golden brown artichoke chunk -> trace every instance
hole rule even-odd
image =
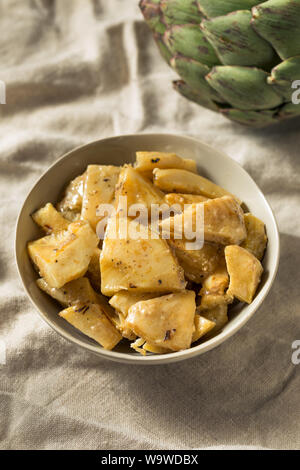
[[[172,240],[168,240],[169,245],[174,249],[177,258],[184,271],[186,278],[191,281],[197,283],[201,283],[205,277],[214,271],[217,267],[220,261],[221,253],[222,255],[221,247],[215,244],[205,243],[201,249],[197,250],[190,250],[186,249],[186,240]]]
[[[212,274],[211,274],[204,279],[202,283],[202,287],[199,293],[201,296],[201,309],[211,309],[216,307],[220,305],[229,303],[233,301],[233,297],[227,294],[227,290],[229,285],[229,277],[226,266],[224,254],[219,264]]]
[[[167,169],[175,168],[179,169],[183,169],[192,172],[197,173],[197,166],[195,161],[190,159],[184,159],[180,157],[174,153],[158,152],[147,152],[137,151],[136,154],[136,161],[135,168],[140,172],[152,175],[152,171],[156,168]]]
[[[223,197],[209,200],[205,202],[197,204],[193,204],[181,213],[176,215],[170,219],[166,219],[161,222],[162,233],[169,231],[169,226],[174,238],[179,238],[182,232],[187,233],[189,230],[189,221],[192,221],[192,231],[200,230],[196,225],[197,206],[203,210],[204,220],[204,240],[208,242],[220,243],[224,245],[231,244],[239,244],[246,239],[246,231],[243,212],[239,204],[230,196]]]
[[[233,197],[240,203],[241,201],[229,192],[211,181],[204,177],[186,170],[176,169],[160,169],[158,168],[153,171],[153,180],[155,185],[165,192],[170,193],[174,192],[177,193],[182,193],[200,195],[210,198],[219,198],[226,195]]]
[[[67,213],[73,212],[75,213],[81,212],[82,204],[83,190],[86,173],[85,171],[82,175],[80,175],[71,181],[65,190],[63,199],[57,204],[57,207],[60,212]]]
[[[216,324],[215,322],[208,319],[196,313],[194,321],[195,329],[195,330],[192,337],[192,342],[195,342],[205,335],[214,328],[215,328]]]
[[[117,330],[106,316],[102,307],[98,304],[78,304],[61,311],[59,315],[80,331],[97,342],[105,349],[111,350],[117,345],[122,338],[121,334]]]
[[[112,295],[122,290],[127,290],[137,293],[166,292],[183,290],[185,286],[184,273],[176,258],[172,253],[166,241],[158,238],[152,238],[156,235],[148,228],[128,218],[121,218],[113,216],[109,218],[100,259],[101,281],[101,290],[104,295]],[[132,232],[133,230],[139,238],[134,239]],[[127,226],[124,226],[124,221]]]
[[[215,323],[215,327],[212,333],[216,333],[222,329],[228,322],[228,305],[226,304],[221,304],[217,306],[216,307],[204,310],[201,309],[201,316],[205,317],[208,320]]]
[[[184,206],[188,204],[193,204],[206,201],[210,198],[205,197],[205,196],[189,194],[175,193],[169,193],[164,196],[164,202],[170,206],[175,205],[175,204],[180,206],[183,211],[185,208]]]
[[[98,303],[98,296],[92,287],[89,281],[86,277],[82,277],[65,284],[62,288],[53,288],[47,283],[45,279],[41,278],[36,281],[39,288],[45,292],[64,306],[68,306],[73,305],[80,303]]]
[[[66,219],[55,209],[51,203],[47,203],[45,206],[35,212],[32,216],[34,222],[42,228],[46,234],[55,233],[67,229],[70,222]]]
[[[97,215],[97,210],[101,204],[109,204],[113,201],[115,193],[115,188],[120,172],[120,168],[115,166],[105,165],[89,165],[87,168],[84,186],[82,206],[81,218],[88,221],[93,229],[96,230],[97,224],[101,219],[102,217]]]
[[[135,333],[149,343],[163,348],[178,351],[190,347],[194,328],[194,321],[196,305],[195,302],[195,293],[192,291],[182,291],[184,292],[170,294],[157,298],[139,302],[130,307],[126,321]]]
[[[261,220],[257,218],[251,213],[248,213],[244,215],[245,224],[247,233],[247,237],[241,245],[241,246],[249,251],[260,260],[262,259],[265,251],[268,239],[266,234],[265,225]]]
[[[225,248],[225,255],[227,268],[230,278],[229,288],[227,294],[235,297],[243,302],[251,303],[255,294],[258,285],[260,281],[263,270],[261,263],[254,255],[247,250],[237,245],[232,245]]]
[[[48,284],[52,287],[60,288],[66,283],[83,276],[87,270],[94,250],[99,242],[98,238],[89,225],[83,221],[70,223],[67,230],[55,233],[32,242],[28,242],[28,252],[30,257],[39,270],[41,277],[44,277]]]
[[[116,207],[118,206],[121,196],[127,197],[128,210],[133,204],[140,204],[147,208],[150,216],[151,204],[156,204],[160,205],[163,201],[164,194],[148,180],[141,175],[138,171],[129,166],[127,166],[121,171],[116,189]],[[131,215],[135,217],[136,213]]]

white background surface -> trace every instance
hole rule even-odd
[[[300,448],[299,408],[300,366],[291,364],[292,342],[300,337],[299,324],[300,282],[300,148],[299,119],[263,130],[248,130],[183,99],[172,90],[171,81],[175,76],[160,57],[134,0],[43,0],[27,1],[1,0],[0,5],[0,79],[7,83],[7,105],[0,105],[0,211],[1,233],[0,256],[0,339],[7,345],[7,364],[0,367],[0,448],[43,449],[103,449],[200,448],[210,446],[260,446],[270,448]],[[76,348],[58,336],[41,320],[25,295],[16,271],[13,242],[16,217],[26,194],[37,177],[57,158],[74,147],[102,137],[135,132],[168,132],[194,136],[224,151],[243,165],[265,193],[276,214],[281,234],[282,256],[277,279],[265,303],[245,327],[225,344],[201,357],[183,363],[149,368],[123,365],[107,362]]]

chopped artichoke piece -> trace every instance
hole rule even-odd
[[[44,277],[48,284],[52,287],[60,288],[65,284],[84,275],[88,267],[92,254],[98,243],[98,238],[87,223],[81,221],[69,224],[68,229],[42,238],[28,243],[28,252],[30,257],[39,270],[41,277]]]
[[[147,352],[150,352],[156,354],[165,354],[172,351],[165,348],[160,347],[156,345],[150,344],[149,342],[145,342],[143,346],[143,350]]]
[[[82,277],[66,284],[60,288],[54,288],[50,286],[44,278],[41,278],[36,281],[39,288],[56,300],[63,306],[68,306],[75,305],[79,303],[85,303],[83,304],[94,303],[98,303],[98,297],[99,297],[93,289],[89,281],[86,277]]]
[[[266,248],[267,242],[267,237],[265,228],[265,224],[259,219],[250,213],[244,215],[245,224],[246,228],[247,236],[241,246],[249,251],[260,260],[262,259]]]
[[[112,203],[115,193],[115,189],[121,168],[115,166],[89,165],[87,168],[83,196],[82,208],[81,215],[82,219],[89,221],[92,228],[96,231],[97,224],[102,218],[96,214],[99,205]]]
[[[130,328],[139,336],[153,345],[176,351],[189,348],[191,344],[194,327],[194,319],[196,306],[195,301],[195,293],[192,291],[182,291],[184,292],[171,294],[157,298],[139,302],[130,307],[126,321]]]
[[[247,250],[237,245],[233,245],[225,247],[225,257],[230,280],[229,288],[227,294],[235,297],[243,302],[251,303],[255,294],[258,285],[260,281],[263,270],[261,263],[254,255]]]
[[[202,337],[205,335],[214,328],[215,328],[216,324],[215,322],[208,319],[200,315],[196,314],[194,320],[195,330],[192,336],[192,343],[196,342],[197,341]]]
[[[101,251],[97,246],[93,252],[88,268],[86,275],[89,279],[93,287],[98,291],[100,290],[101,285],[100,264],[100,257]]]
[[[80,212],[81,210],[82,204],[83,190],[86,173],[85,172],[81,175],[80,175],[70,182],[65,191],[63,199],[57,204],[57,207],[60,212]]]
[[[191,159],[185,159],[180,157],[174,153],[156,152],[144,152],[140,151],[136,153],[136,162],[135,166],[136,170],[144,174],[151,175],[154,168],[167,169],[183,169],[197,174],[197,166],[195,161]]]
[[[201,316],[205,317],[208,320],[215,323],[214,333],[215,332],[219,332],[228,322],[228,317],[227,313],[228,309],[228,305],[226,304],[221,304],[216,307],[209,309],[201,311]]]
[[[122,336],[109,320],[105,314],[103,308],[98,304],[92,304],[84,305],[78,304],[80,305],[72,306],[62,311],[61,311],[59,315],[80,331],[97,342],[105,349],[111,350],[117,345],[122,338]]]
[[[212,274],[205,278],[202,284],[202,287],[199,294],[201,295],[201,309],[209,309],[214,308],[222,304],[231,303],[234,298],[227,294],[226,291],[229,285],[229,277],[226,266],[225,259],[223,258],[218,266]]]
[[[127,197],[127,203],[128,209],[134,204],[140,204],[148,209],[148,215],[150,215],[151,205],[156,204],[160,205],[163,201],[164,194],[148,180],[141,175],[138,171],[129,166],[127,166],[121,171],[116,189],[116,206],[117,208],[120,196]],[[137,214],[133,214],[134,218]]]
[[[129,308],[136,303],[143,300],[148,300],[152,298],[158,297],[163,294],[155,293],[150,294],[146,293],[137,293],[126,291],[120,291],[110,298],[109,304],[119,312],[126,318],[127,317]]]
[[[47,234],[55,233],[59,231],[67,229],[70,222],[63,217],[53,206],[51,203],[47,203],[46,205],[31,215],[35,223],[41,227],[45,232]]]
[[[102,251],[100,258],[101,282],[101,290],[104,295],[112,295],[122,290],[126,290],[137,293],[142,293],[179,291],[185,288],[185,284],[183,271],[174,255],[171,252],[166,241],[155,237],[158,236],[147,227],[127,218],[120,218],[113,216],[109,218],[105,235]],[[132,230],[139,236],[136,240],[131,236]]]
[[[238,198],[219,186],[204,177],[185,170],[177,169],[158,169],[153,170],[153,178],[154,184],[160,188],[163,191],[170,193],[174,192],[177,193],[182,193],[200,195],[210,198],[219,198],[226,195],[235,198],[239,203],[241,202]]]
[[[214,199],[198,204],[193,204],[180,214],[175,215],[174,218],[162,220],[161,225],[162,233],[170,230],[174,235],[174,239],[180,237],[183,228],[183,233],[188,233],[188,221],[192,219],[192,230],[196,231],[196,210],[198,205],[203,206],[204,212],[204,240],[208,242],[220,243],[224,245],[231,244],[239,244],[246,239],[246,231],[243,212],[240,206],[233,197],[227,196]]]
[[[109,304],[114,308],[119,316],[119,325],[116,326],[121,332],[122,336],[130,339],[134,339],[137,337],[133,332],[128,326],[125,321],[126,317],[127,317],[129,308],[136,303],[143,300],[148,300],[152,298],[157,297],[162,294],[155,293],[151,294],[139,294],[132,292],[125,291],[121,291],[116,294],[109,300]]]
[[[174,248],[177,259],[184,270],[185,275],[187,279],[196,283],[201,283],[206,276],[214,271],[218,265],[222,254],[219,246],[215,244],[205,243],[202,249],[196,250],[186,250],[185,240],[174,240],[172,239],[167,241],[171,247]]]
[[[207,201],[209,198],[199,195],[188,194],[172,193],[168,193],[170,194],[166,194],[164,198],[164,202],[170,206],[177,204],[181,206],[182,210],[184,210],[184,205],[198,203]]]
[[[64,307],[82,304],[86,305],[93,304],[99,304],[112,323],[120,330],[122,325],[124,324],[124,319],[120,319],[119,316],[109,304],[106,297],[101,294],[96,293],[93,289],[88,278],[82,277],[66,284],[61,288],[53,288],[48,285],[45,279],[41,278],[36,281],[39,288],[56,300]],[[130,339],[134,339],[135,335],[128,338]]]

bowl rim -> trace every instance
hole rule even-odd
[[[176,362],[188,359],[205,353],[215,348],[228,339],[244,326],[259,308],[267,296],[273,284],[278,270],[280,255],[280,239],[277,221],[273,211],[267,199],[251,176],[238,162],[222,151],[211,146],[199,139],[190,136],[167,133],[139,133],[135,134],[124,134],[92,141],[86,144],[75,147],[55,160],[42,174],[29,189],[20,209],[17,219],[15,230],[15,258],[17,269],[23,285],[23,287],[33,305],[37,310],[39,315],[48,325],[62,337],[68,341],[100,357],[116,362],[121,363],[145,365],[156,365]],[[202,343],[189,349],[165,354],[156,354],[144,356],[140,355],[133,355],[111,350],[99,349],[99,345],[86,344],[63,329],[51,322],[37,305],[27,286],[25,276],[23,276],[19,262],[17,246],[19,242],[20,222],[21,216],[28,200],[32,192],[51,169],[60,164],[62,160],[69,158],[72,154],[88,147],[96,146],[97,144],[122,138],[135,138],[141,136],[153,138],[159,137],[184,139],[212,150],[219,154],[223,159],[228,161],[235,166],[252,181],[257,191],[264,200],[273,224],[276,253],[272,253],[272,257],[276,257],[274,268],[262,290],[251,304],[252,308],[246,314],[242,315],[238,322],[233,326],[229,327],[226,331],[221,331],[217,336],[213,337]]]

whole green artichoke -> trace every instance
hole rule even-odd
[[[183,96],[209,109],[220,112],[232,120],[250,126],[258,127],[268,125],[283,119],[300,115],[300,105],[292,98],[297,92],[295,81],[300,80],[300,0],[270,0],[266,1],[252,0],[140,0],[140,7],[147,22],[154,34],[155,39],[163,57],[180,76],[182,80],[174,81],[174,88]]]

